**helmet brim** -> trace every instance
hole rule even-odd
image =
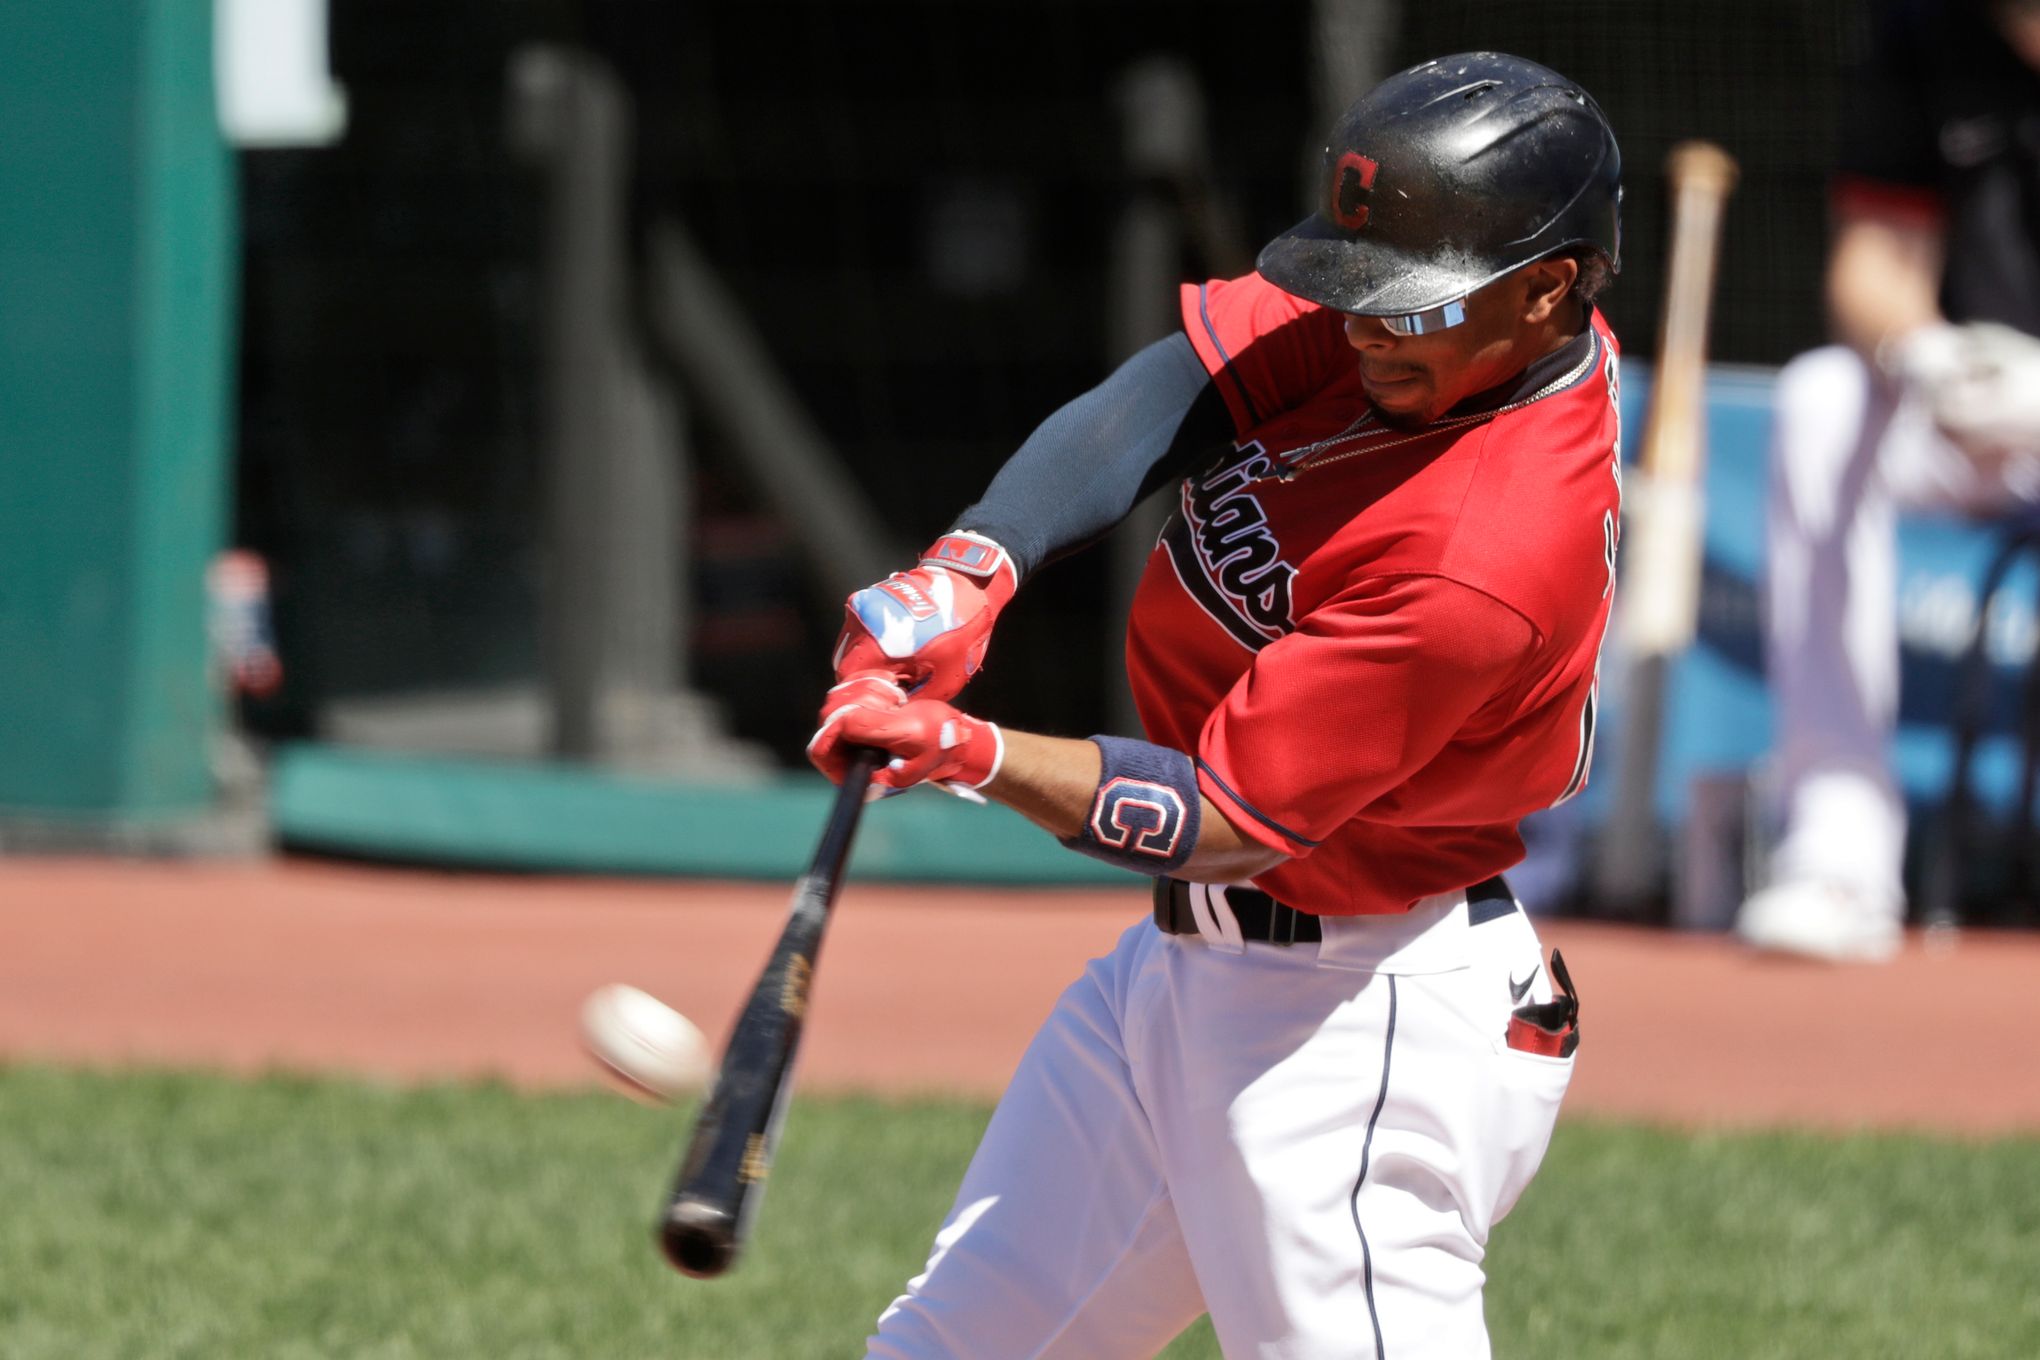
[[[1470,254],[1458,255],[1449,251],[1419,256],[1400,251],[1379,241],[1359,238],[1315,213],[1271,241],[1259,254],[1255,267],[1263,277],[1285,291],[1340,312],[1369,316],[1404,315],[1431,309],[1462,298],[1498,276],[1491,261]]]

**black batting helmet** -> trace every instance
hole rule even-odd
[[[1596,102],[1578,85],[1544,66],[1505,53],[1474,52],[1428,61],[1385,80],[1345,111],[1326,148],[1318,211],[1268,244],[1256,261],[1259,272],[1280,288],[1339,311],[1378,316],[1418,313],[1454,301],[1515,268],[1572,246],[1589,246],[1619,270],[1620,155],[1612,130]]]

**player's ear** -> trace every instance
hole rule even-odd
[[[1579,261],[1573,256],[1552,256],[1535,262],[1524,268],[1525,295],[1523,318],[1527,324],[1540,324],[1548,320],[1566,299],[1571,296],[1579,276]]]

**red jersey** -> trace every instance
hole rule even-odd
[[[1149,560],[1131,613],[1126,653],[1131,685],[1149,740],[1194,755],[1203,794],[1244,834],[1291,857],[1253,882],[1284,903],[1326,915],[1400,912],[1424,897],[1473,884],[1521,860],[1518,820],[1583,788],[1592,747],[1598,654],[1612,601],[1619,508],[1617,344],[1597,312],[1586,332],[1503,390],[1472,399],[1431,425],[1409,431],[1374,418],[1339,316],[1252,276],[1183,289],[1184,328],[1224,396],[1239,435],[1233,453],[1182,482],[1178,507]]]

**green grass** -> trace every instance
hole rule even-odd
[[[10,1360],[92,1360],[96,1357],[554,1357],[749,1360],[856,1355],[871,1319],[920,1263],[987,1112],[969,1104],[802,1100],[796,1107],[756,1239],[738,1272],[711,1285],[682,1280],[657,1261],[647,1227],[686,1121],[602,1095],[528,1097],[490,1086],[405,1090],[283,1077],[252,1083],[194,1075],[110,1076],[0,1067],[0,1355]],[[1488,1310],[1500,1357],[2030,1357],[2040,1354],[2040,1140],[1960,1143],[1901,1137],[1706,1136],[1567,1123],[1542,1176],[1492,1245]],[[1171,1360],[1218,1356],[1202,1324],[1167,1352]]]

